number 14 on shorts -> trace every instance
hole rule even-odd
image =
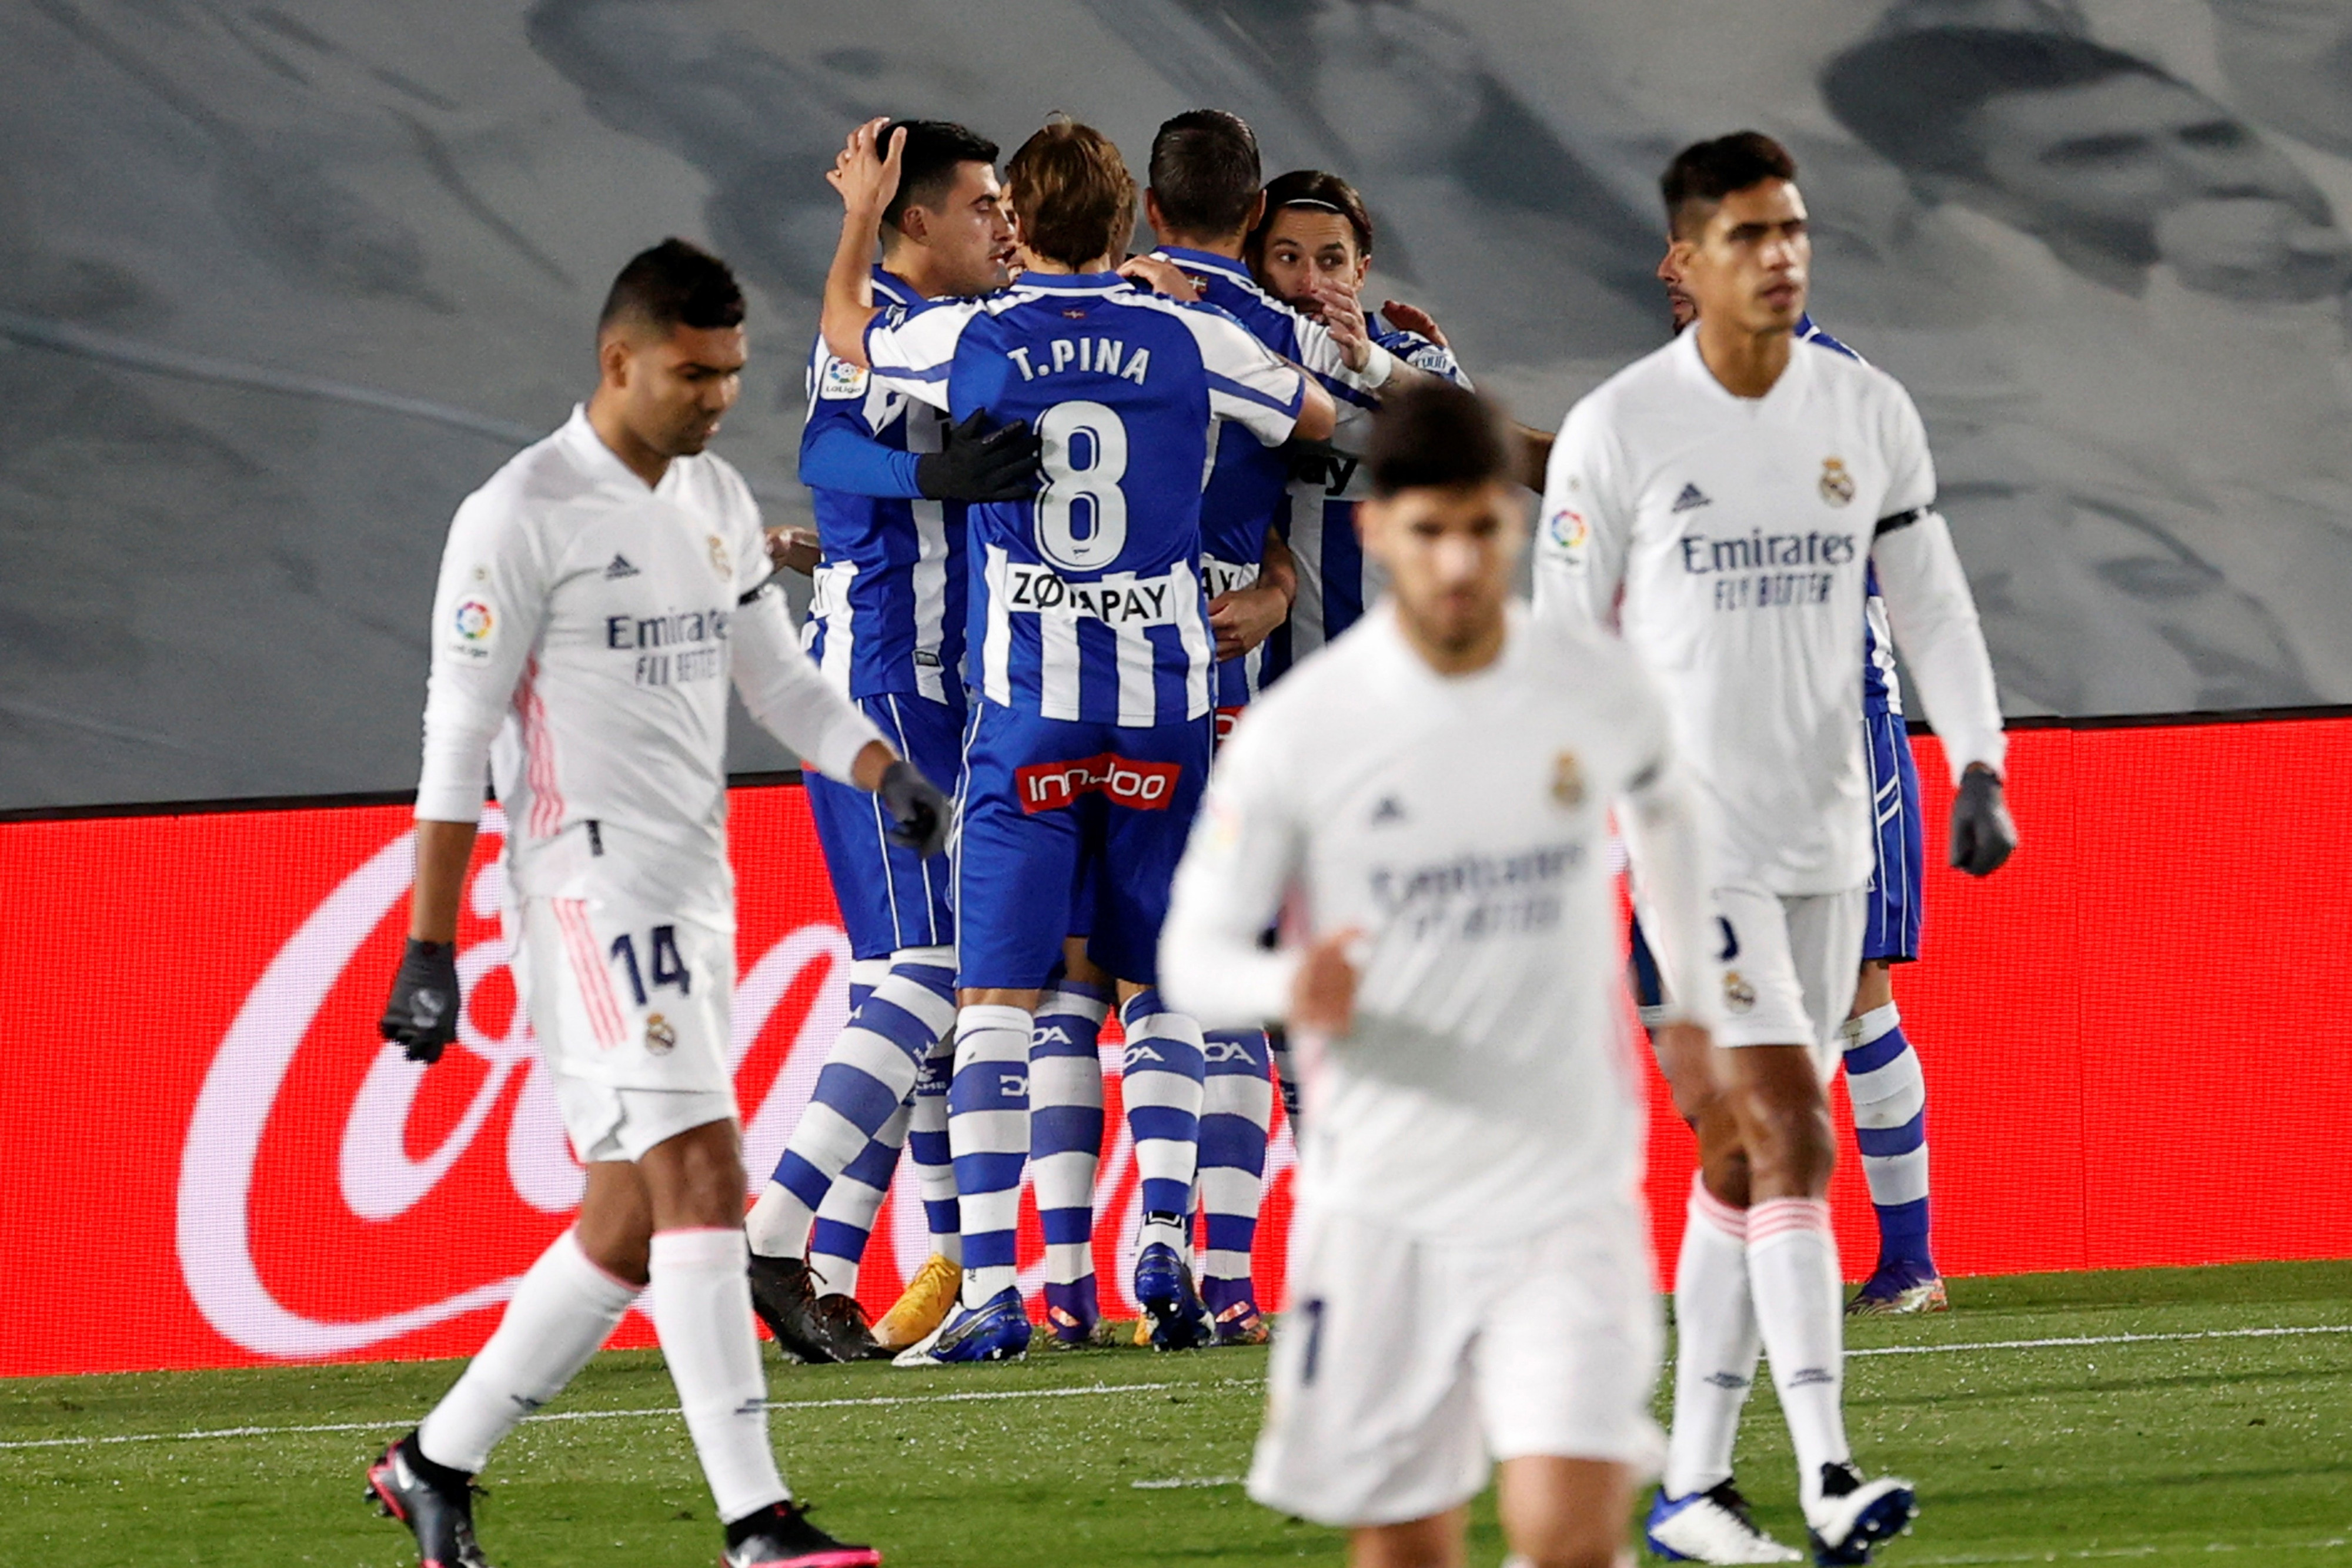
[[[677,948],[675,925],[664,925],[652,927],[646,947],[650,960],[650,973],[640,967],[638,944],[633,935],[625,933],[614,938],[610,947],[611,957],[623,967],[636,1006],[643,1009],[648,1002],[648,977],[652,988],[673,987],[682,995],[691,994],[691,975]]]

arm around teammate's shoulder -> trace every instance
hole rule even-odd
[[[1265,711],[1247,715],[1220,754],[1178,869],[1160,951],[1160,988],[1170,1003],[1212,1028],[1250,1028],[1281,1020],[1288,1011],[1297,956],[1262,948],[1259,937],[1275,919],[1304,859],[1305,839],[1278,743]]]

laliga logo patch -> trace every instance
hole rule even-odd
[[[722,539],[718,535],[709,535],[707,538],[710,559],[716,572],[721,580],[728,580],[731,574],[730,555]]]
[[[1572,507],[1562,507],[1552,513],[1547,521],[1547,532],[1552,543],[1560,549],[1571,553],[1580,549],[1589,536],[1589,528],[1583,516]]]
[[[659,1013],[651,1013],[646,1019],[645,1032],[645,1042],[648,1052],[657,1056],[667,1055],[674,1050],[677,1042],[677,1030]]]
[[[460,637],[470,643],[480,643],[489,636],[495,625],[495,617],[490,606],[479,599],[469,599],[457,605],[454,618],[455,627]]]
[[[1851,503],[1856,493],[1855,482],[1840,457],[1832,456],[1824,459],[1822,472],[1819,480],[1819,491],[1825,502],[1833,507],[1843,507]]]
[[[1586,800],[1587,789],[1580,761],[1574,753],[1563,751],[1555,758],[1550,792],[1555,801],[1564,809],[1573,810],[1581,806]]]
[[[1754,988],[1736,970],[1726,970],[1723,978],[1724,996],[1727,1009],[1735,1015],[1744,1015],[1751,1011],[1758,999]]]
[[[865,397],[870,376],[866,369],[851,365],[840,360],[828,358],[823,373],[819,390],[820,399],[840,401],[855,401]]]

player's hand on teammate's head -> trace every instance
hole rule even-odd
[[[1365,316],[1356,294],[1334,282],[1318,282],[1309,292],[1318,319],[1328,330],[1350,370],[1361,371],[1370,363],[1372,346]]]
[[[904,759],[895,759],[887,766],[875,794],[894,821],[887,836],[926,858],[943,852],[946,845],[952,808],[947,797],[911,764]]]
[[[2018,832],[2006,803],[2001,778],[1981,765],[1972,765],[1964,774],[1951,810],[1949,864],[1976,877],[1987,876],[2005,863],[2018,843]]]
[[[1141,282],[1157,293],[1183,301],[1197,301],[1203,294],[1203,285],[1174,263],[1163,257],[1149,255],[1129,256],[1118,269],[1119,276]]]
[[[920,493],[929,499],[975,502],[1023,501],[1036,495],[1042,484],[1042,440],[1024,420],[1015,420],[992,429],[988,426],[984,411],[975,410],[963,422],[944,430],[941,450],[918,456],[915,477]]]
[[[460,994],[453,943],[431,943],[410,938],[378,1030],[384,1040],[401,1045],[409,1060],[428,1063],[437,1061],[446,1046],[456,1039]]]
[[[1355,996],[1359,976],[1349,951],[1363,935],[1359,928],[1349,927],[1318,939],[1307,948],[1293,978],[1288,1027],[1299,1034],[1336,1040],[1352,1030]]]
[[[1435,319],[1416,307],[1397,300],[1387,300],[1381,306],[1381,311],[1391,326],[1402,330],[1418,334],[1441,348],[1451,346]]]
[[[826,180],[842,197],[846,210],[877,217],[897,192],[900,177],[906,131],[903,127],[892,130],[887,146],[877,143],[883,127],[889,123],[887,117],[870,120],[853,130]]]

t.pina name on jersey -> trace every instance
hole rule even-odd
[[[1049,364],[1033,364],[1031,350],[1025,346],[1007,349],[1006,355],[1018,367],[1025,382],[1064,371],[1076,371],[1120,378],[1143,386],[1150,364],[1150,349],[1138,346],[1130,354],[1123,341],[1097,338],[1055,338],[1048,343]]]

